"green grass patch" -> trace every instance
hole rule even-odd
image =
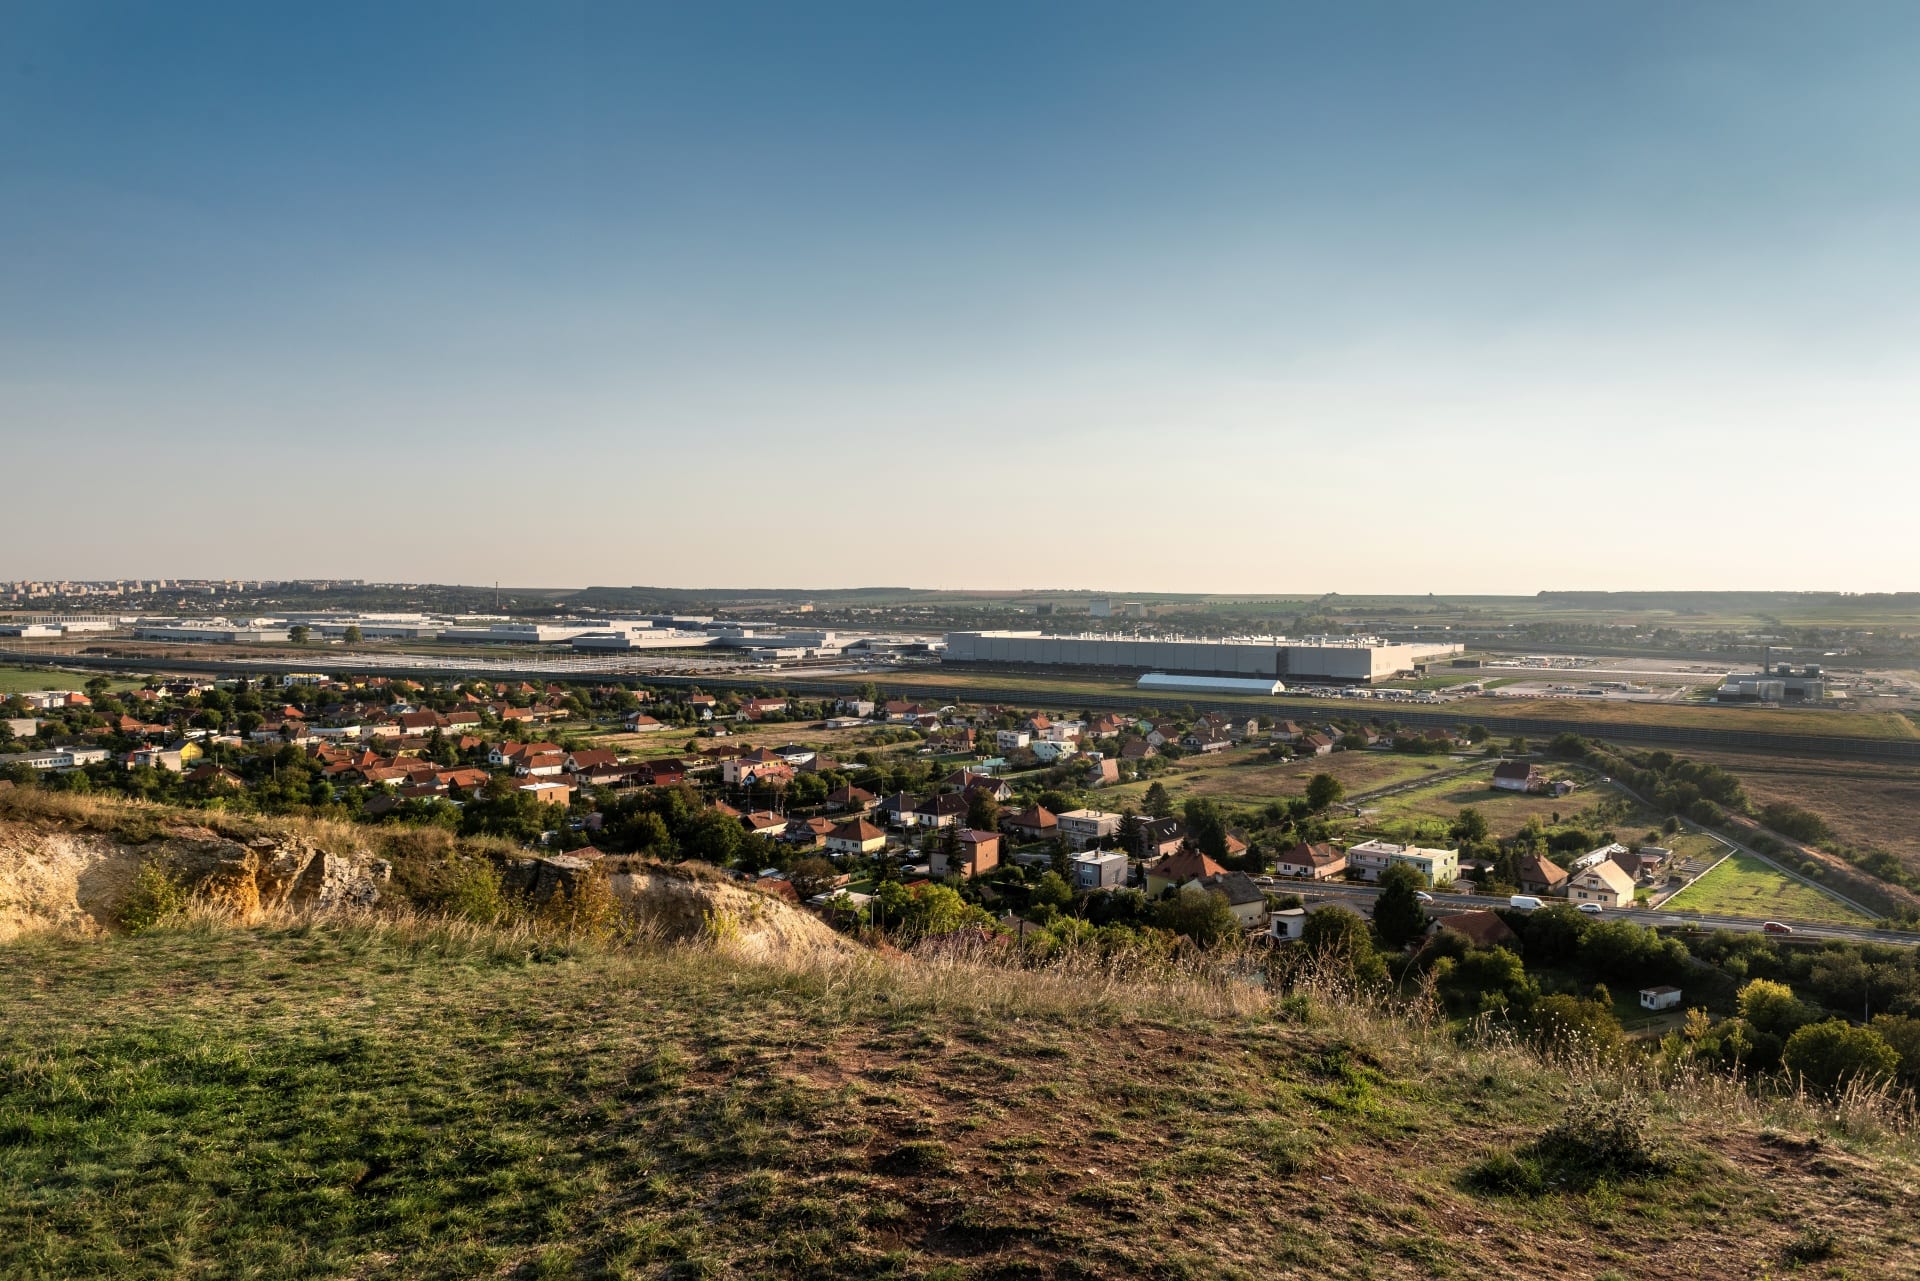
[[[1662,905],[1662,910],[1853,925],[1859,925],[1869,918],[1813,888],[1788,876],[1761,859],[1742,853],[1735,853]]]
[[[101,674],[94,671],[75,672],[51,668],[0,666],[0,699],[13,694],[51,690],[83,690],[88,680]],[[115,676],[109,677],[111,691],[118,692],[141,688],[144,681]]]
[[[1562,1074],[1514,1050],[1467,1052],[1355,1014],[1336,1029],[1242,1013],[1034,972],[957,982],[921,965],[814,971],[751,966],[692,949],[529,947],[506,936],[340,924],[252,931],[176,926],[95,942],[36,935],[1,947],[0,1276],[11,1278],[920,1276],[1239,1277],[1271,1274],[1274,1259],[1335,1279],[1399,1275],[1398,1256],[1462,1275],[1515,1275],[1505,1242],[1572,1227],[1630,1274],[1666,1274],[1711,1242],[1731,1275],[1783,1255],[1798,1228],[1769,1198],[1849,1197],[1849,1265],[1882,1276],[1902,1258],[1911,1165],[1890,1150],[1852,1152],[1845,1186],[1793,1170],[1688,1169],[1697,1203],[1673,1198],[1656,1237],[1623,1212],[1616,1228],[1504,1183],[1492,1197],[1464,1181],[1488,1146],[1549,1138],[1561,1113]],[[1655,1121],[1653,1138],[1683,1149],[1724,1123]],[[1599,1147],[1577,1157],[1610,1178],[1622,1161]],[[1540,1169],[1571,1168],[1572,1157],[1536,1146]]]

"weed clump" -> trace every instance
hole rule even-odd
[[[879,1159],[878,1165],[883,1171],[899,1174],[932,1174],[944,1172],[952,1168],[953,1156],[947,1145],[935,1140],[916,1140],[903,1143]]]
[[[1810,1226],[1803,1229],[1785,1248],[1785,1257],[1790,1264],[1801,1265],[1820,1262],[1833,1258],[1839,1251],[1839,1239],[1832,1230],[1818,1226]]]

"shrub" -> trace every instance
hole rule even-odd
[[[1633,1098],[1611,1100],[1589,1095],[1574,1102],[1534,1145],[1536,1155],[1571,1184],[1589,1184],[1604,1179],[1631,1179],[1665,1174],[1672,1164],[1651,1138],[1651,1116],[1645,1103]]]
[[[1613,1015],[1610,1002],[1582,999],[1569,995],[1557,994],[1540,998],[1532,1007],[1531,1016],[1535,1041],[1543,1047],[1603,1054],[1617,1053],[1623,1042],[1622,1030]]]
[[[573,882],[571,895],[556,890],[539,911],[538,918],[542,925],[563,931],[568,939],[608,940],[621,933],[626,924],[625,912],[611,887],[610,879],[604,869],[594,866]]]
[[[1851,1025],[1837,1018],[1799,1028],[1787,1040],[1782,1057],[1785,1070],[1814,1089],[1834,1094],[1853,1080],[1876,1082],[1893,1078],[1900,1064],[1900,1056],[1878,1033],[1868,1027]]]
[[[441,906],[448,914],[482,925],[500,923],[509,915],[510,908],[503,890],[501,874],[488,860],[465,860],[454,866],[439,897]]]
[[[138,934],[152,930],[180,917],[187,907],[187,893],[176,874],[156,859],[141,863],[128,893],[119,906],[117,914],[119,922],[129,933]]]

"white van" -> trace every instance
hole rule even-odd
[[[1541,899],[1535,896],[1515,894],[1509,898],[1509,907],[1514,910],[1529,912],[1541,909],[1544,905]]]

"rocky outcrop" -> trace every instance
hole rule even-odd
[[[608,859],[603,863],[613,891],[643,927],[668,940],[702,941],[742,960],[802,962],[820,957],[862,955],[866,950],[831,928],[811,912],[704,865],[667,865],[634,858]]]
[[[102,836],[81,832],[46,830],[23,824],[0,823],[0,943],[28,930],[51,928],[94,933],[115,920],[115,909],[131,887],[141,861],[141,848],[122,845]]]
[[[298,836],[262,836],[243,842],[226,839],[204,829],[180,828],[156,842],[128,846],[103,835],[23,823],[0,823],[0,941],[28,928],[51,927],[96,931],[111,927],[142,863],[158,861],[178,875],[196,899],[243,923],[275,909],[320,912],[375,905],[393,870],[385,860],[325,850]]]
[[[570,899],[574,897],[577,885],[593,866],[593,860],[563,854],[553,856],[520,858],[512,860],[502,873],[502,889],[508,893],[523,896],[537,906],[546,904],[557,892]]]

